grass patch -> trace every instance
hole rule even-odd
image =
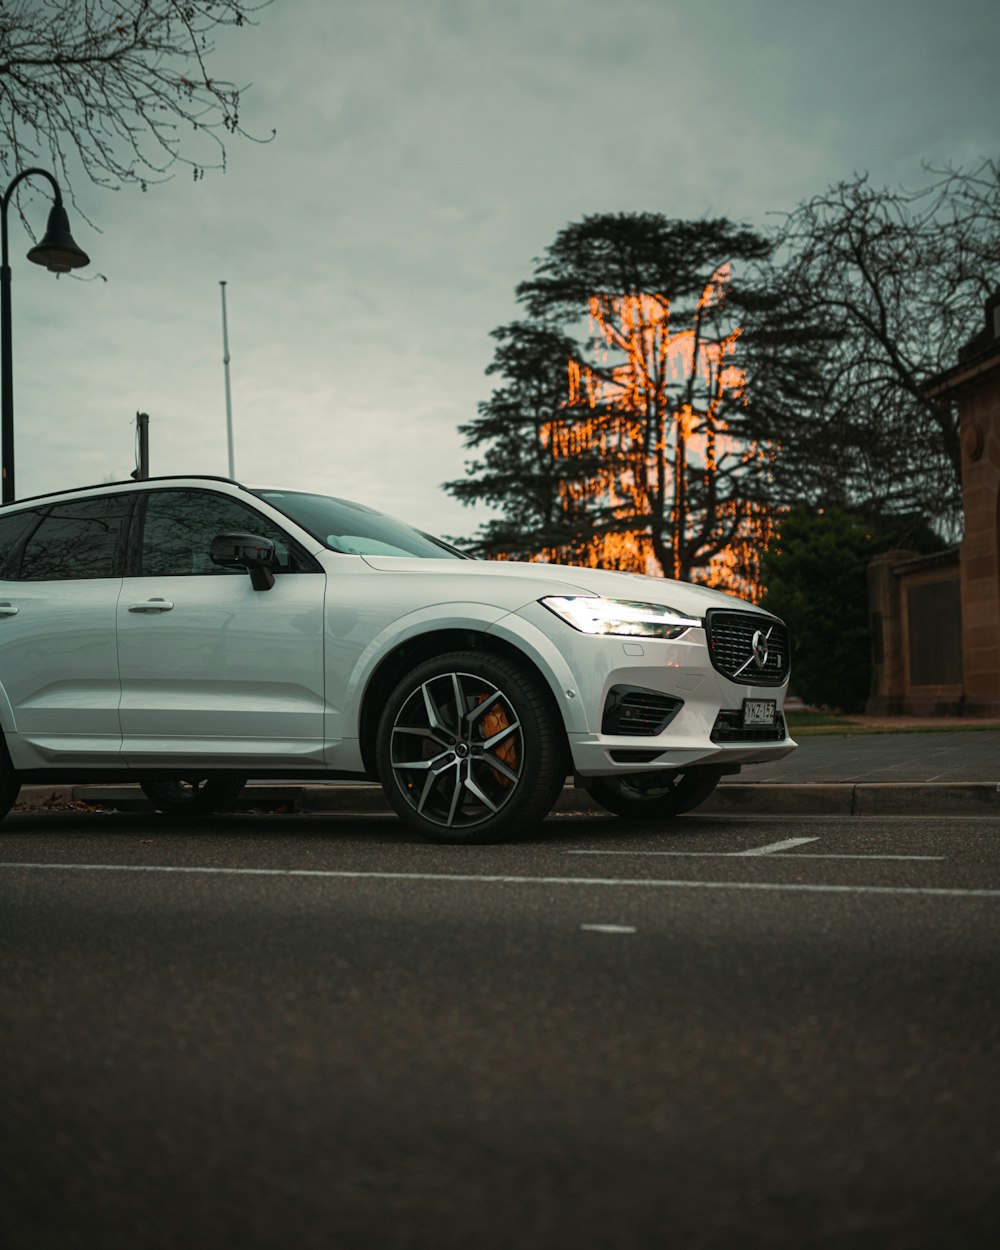
[[[818,726],[853,725],[859,723],[850,717],[830,711],[818,710],[803,710],[801,711],[786,711],[786,717],[790,725],[799,728]]]
[[[996,721],[971,721],[967,719],[944,720],[934,720],[924,724],[894,723],[890,720],[874,722],[833,712],[808,710],[804,711],[789,711],[785,713],[789,731],[793,737],[828,735],[846,736],[851,735],[993,731],[1000,731],[1000,724]]]
[[[785,713],[789,731],[794,736],[804,736],[826,734],[848,735],[873,732],[872,728],[854,718],[827,711],[794,711]]]

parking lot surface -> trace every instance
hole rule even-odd
[[[19,814],[5,822],[0,873],[0,931],[8,989],[1,1009],[5,1246],[20,1247],[491,1247],[987,1246],[998,1228],[997,1097],[1000,845],[989,820],[750,820],[691,815],[662,832],[598,817],[552,816],[538,838],[504,847],[443,848],[412,841],[398,822],[382,816],[228,816],[174,831],[157,817],[81,811]]]

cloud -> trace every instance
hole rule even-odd
[[[510,0],[506,3],[382,0],[376,4],[300,0],[263,11],[260,25],[220,39],[218,54],[227,77],[252,84],[242,118],[255,133],[279,132],[272,144],[232,143],[228,171],[195,183],[184,174],[146,194],[77,189],[102,234],[73,219],[74,232],[109,282],[55,281],[22,260],[29,242],[12,220],[18,490],[21,495],[127,474],[133,466],[132,420],[137,407],[150,412],[152,471],[226,472],[226,450],[219,279],[228,282],[237,471],[252,480],[303,486],[366,500],[440,532],[469,532],[477,518],[440,491],[440,482],[461,475],[465,455],[456,429],[489,393],[490,330],[516,314],[513,290],[562,225],[593,211],[653,210],[680,217],[717,213],[758,223],[859,168],[880,181],[918,183],[922,158],[967,160],[990,151],[1000,99],[994,67],[995,5],[972,0],[880,4],[640,0]]]

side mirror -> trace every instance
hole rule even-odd
[[[212,541],[209,554],[212,562],[223,567],[234,568],[246,568],[249,572],[254,590],[261,591],[272,589],[275,580],[271,567],[274,561],[275,548],[273,542],[260,536],[238,533],[218,534]]]

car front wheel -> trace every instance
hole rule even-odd
[[[720,770],[704,768],[678,772],[652,772],[620,776],[586,778],[585,786],[589,794],[602,806],[612,813],[629,820],[655,820],[669,818],[691,810],[706,800],[715,789],[722,775]]]
[[[181,818],[205,816],[218,811],[237,798],[244,788],[246,780],[243,776],[222,778],[190,778],[174,780],[140,782],[140,788],[156,809],[164,814]]]
[[[425,662],[400,681],[388,700],[377,731],[377,768],[387,799],[403,820],[429,841],[448,843],[483,843],[509,840],[536,827],[546,816],[566,775],[565,745],[557,716],[537,682],[517,665],[502,658],[476,652],[458,652]]]

